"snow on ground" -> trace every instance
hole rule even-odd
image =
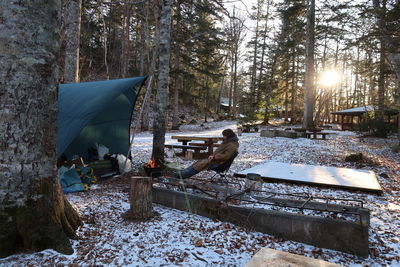
[[[370,257],[366,259],[343,253],[315,247],[301,243],[280,239],[269,235],[256,232],[250,232],[243,228],[227,223],[214,221],[207,218],[175,210],[158,205],[154,205],[156,216],[148,222],[133,223],[124,219],[123,215],[129,208],[128,192],[129,186],[126,179],[113,179],[98,185],[89,192],[83,192],[67,195],[68,199],[81,214],[84,224],[78,231],[79,240],[72,241],[75,251],[74,255],[64,255],[48,250],[36,253],[15,255],[0,260],[0,266],[197,266],[242,266],[263,246],[351,266],[400,266],[400,156],[391,151],[390,146],[396,143],[396,139],[361,138],[351,132],[330,131],[329,140],[321,140],[277,138],[261,138],[258,133],[244,133],[240,138],[239,154],[230,171],[237,172],[269,160],[294,163],[353,168],[372,170],[376,173],[385,193],[380,196],[372,194],[282,183],[276,184],[264,184],[264,189],[283,193],[296,192],[328,197],[359,199],[365,201],[365,206],[371,210],[370,243]],[[236,129],[235,122],[206,123],[203,127],[195,126],[187,127],[184,131],[167,133],[166,143],[175,143],[169,136],[178,134],[193,135],[220,136],[223,129],[230,127]],[[133,148],[134,167],[149,161],[152,147],[152,135],[148,132],[137,134]],[[367,157],[360,163],[349,163],[344,161],[345,154],[361,152]],[[173,152],[169,151],[170,161],[186,166],[192,163],[173,156]]]

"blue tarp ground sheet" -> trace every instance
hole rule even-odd
[[[91,168],[82,166],[76,166],[74,165],[70,167],[61,166],[58,171],[58,177],[64,193],[80,192],[81,191],[89,190],[91,185],[97,182],[97,178],[93,175],[93,171]]]
[[[85,190],[81,179],[77,171],[74,167],[69,168],[62,166],[59,169],[58,173],[58,177],[60,181],[62,188],[63,192],[66,193],[76,192],[83,191]]]

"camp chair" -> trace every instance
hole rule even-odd
[[[220,164],[216,164],[212,165],[207,169],[215,172],[215,174],[210,178],[213,179],[214,179],[215,176],[219,175],[221,180],[226,180],[227,172],[229,171],[230,167],[234,160],[238,155],[240,153],[236,152],[233,156],[226,161]]]

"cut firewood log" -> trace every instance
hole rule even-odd
[[[152,217],[152,177],[131,177],[130,201],[131,215],[133,219],[140,220],[146,220]]]

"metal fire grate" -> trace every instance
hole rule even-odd
[[[191,179],[183,180],[171,178],[156,178],[155,182],[169,189],[187,192],[189,189],[191,194],[199,194],[224,202],[228,205],[234,205],[238,206],[243,205],[253,205],[254,208],[263,208],[264,205],[275,207],[279,207],[292,210],[296,210],[303,214],[305,210],[323,213],[335,214],[339,214],[356,217],[361,221],[360,210],[364,208],[364,203],[360,200],[345,198],[339,198],[315,196],[307,193],[281,193],[258,189],[262,182],[258,181],[250,181],[244,178],[235,178],[236,181],[207,179]]]

